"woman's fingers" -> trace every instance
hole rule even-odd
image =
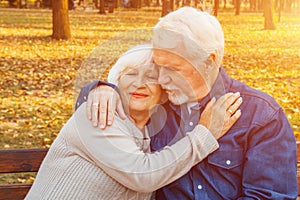
[[[237,101],[235,101],[228,107],[227,111],[230,115],[230,116],[234,114],[238,109],[242,103],[242,97],[240,97],[235,100]]]
[[[216,99],[211,100],[207,105],[201,115],[199,123],[207,127],[214,136],[217,139],[223,136],[233,125],[239,118],[241,116],[241,112],[239,108],[242,103],[242,99],[239,92],[235,93],[228,93],[222,96],[216,101],[214,100]]]
[[[99,123],[101,129],[105,129],[106,125],[110,125],[114,122],[114,116],[116,109],[122,119],[126,118],[126,116],[122,106],[122,102],[121,102],[119,94],[111,87],[109,86],[103,85],[92,90],[89,94],[86,106],[87,113],[87,117],[91,120],[94,127],[98,126]]]

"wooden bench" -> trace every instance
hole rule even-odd
[[[45,156],[48,150],[49,149],[20,149],[4,150],[0,150],[0,173],[7,173],[28,172],[37,172],[39,168],[41,163]],[[4,185],[0,185],[0,200],[18,200],[23,199],[29,190],[32,184],[6,184]],[[297,142],[297,161],[298,159],[297,168],[297,173],[299,197],[300,195],[300,142]]]
[[[49,149],[44,148],[40,149],[18,149],[4,150],[0,150],[0,173],[7,173],[30,172],[37,172],[48,150]],[[0,187],[0,200],[19,200],[24,199],[32,184],[2,184]]]

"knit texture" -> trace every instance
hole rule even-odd
[[[85,107],[83,104],[73,115],[60,132],[58,136],[53,143],[43,162],[33,185],[25,199],[30,200],[39,200],[46,199],[61,200],[68,199],[73,200],[80,199],[84,200],[93,199],[110,200],[114,199],[123,200],[129,200],[134,199],[138,200],[151,199],[152,192],[163,186],[168,184],[180,177],[190,170],[190,168],[218,148],[218,144],[206,128],[199,125],[183,139],[173,145],[155,153],[149,153],[149,138],[144,139],[141,132],[134,125],[130,120],[121,120],[117,115],[114,124],[103,131],[98,128],[92,127],[91,122],[86,118]]]

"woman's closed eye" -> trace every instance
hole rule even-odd
[[[128,72],[123,75],[132,76],[137,76],[138,74],[138,72],[136,71],[132,71],[132,70]]]

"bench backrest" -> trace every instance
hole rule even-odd
[[[5,173],[28,172],[37,172],[48,150],[49,149],[24,149],[4,150],[0,150],[0,173]],[[6,184],[4,185],[0,185],[0,200],[14,200],[24,199],[32,184]],[[298,190],[300,196],[300,142],[297,142],[297,168]]]
[[[0,150],[0,173],[6,173],[29,172],[37,172],[48,150],[49,149],[44,148],[40,149],[18,149],[4,150]],[[17,200],[24,199],[32,184],[5,184],[0,186],[0,200]]]

